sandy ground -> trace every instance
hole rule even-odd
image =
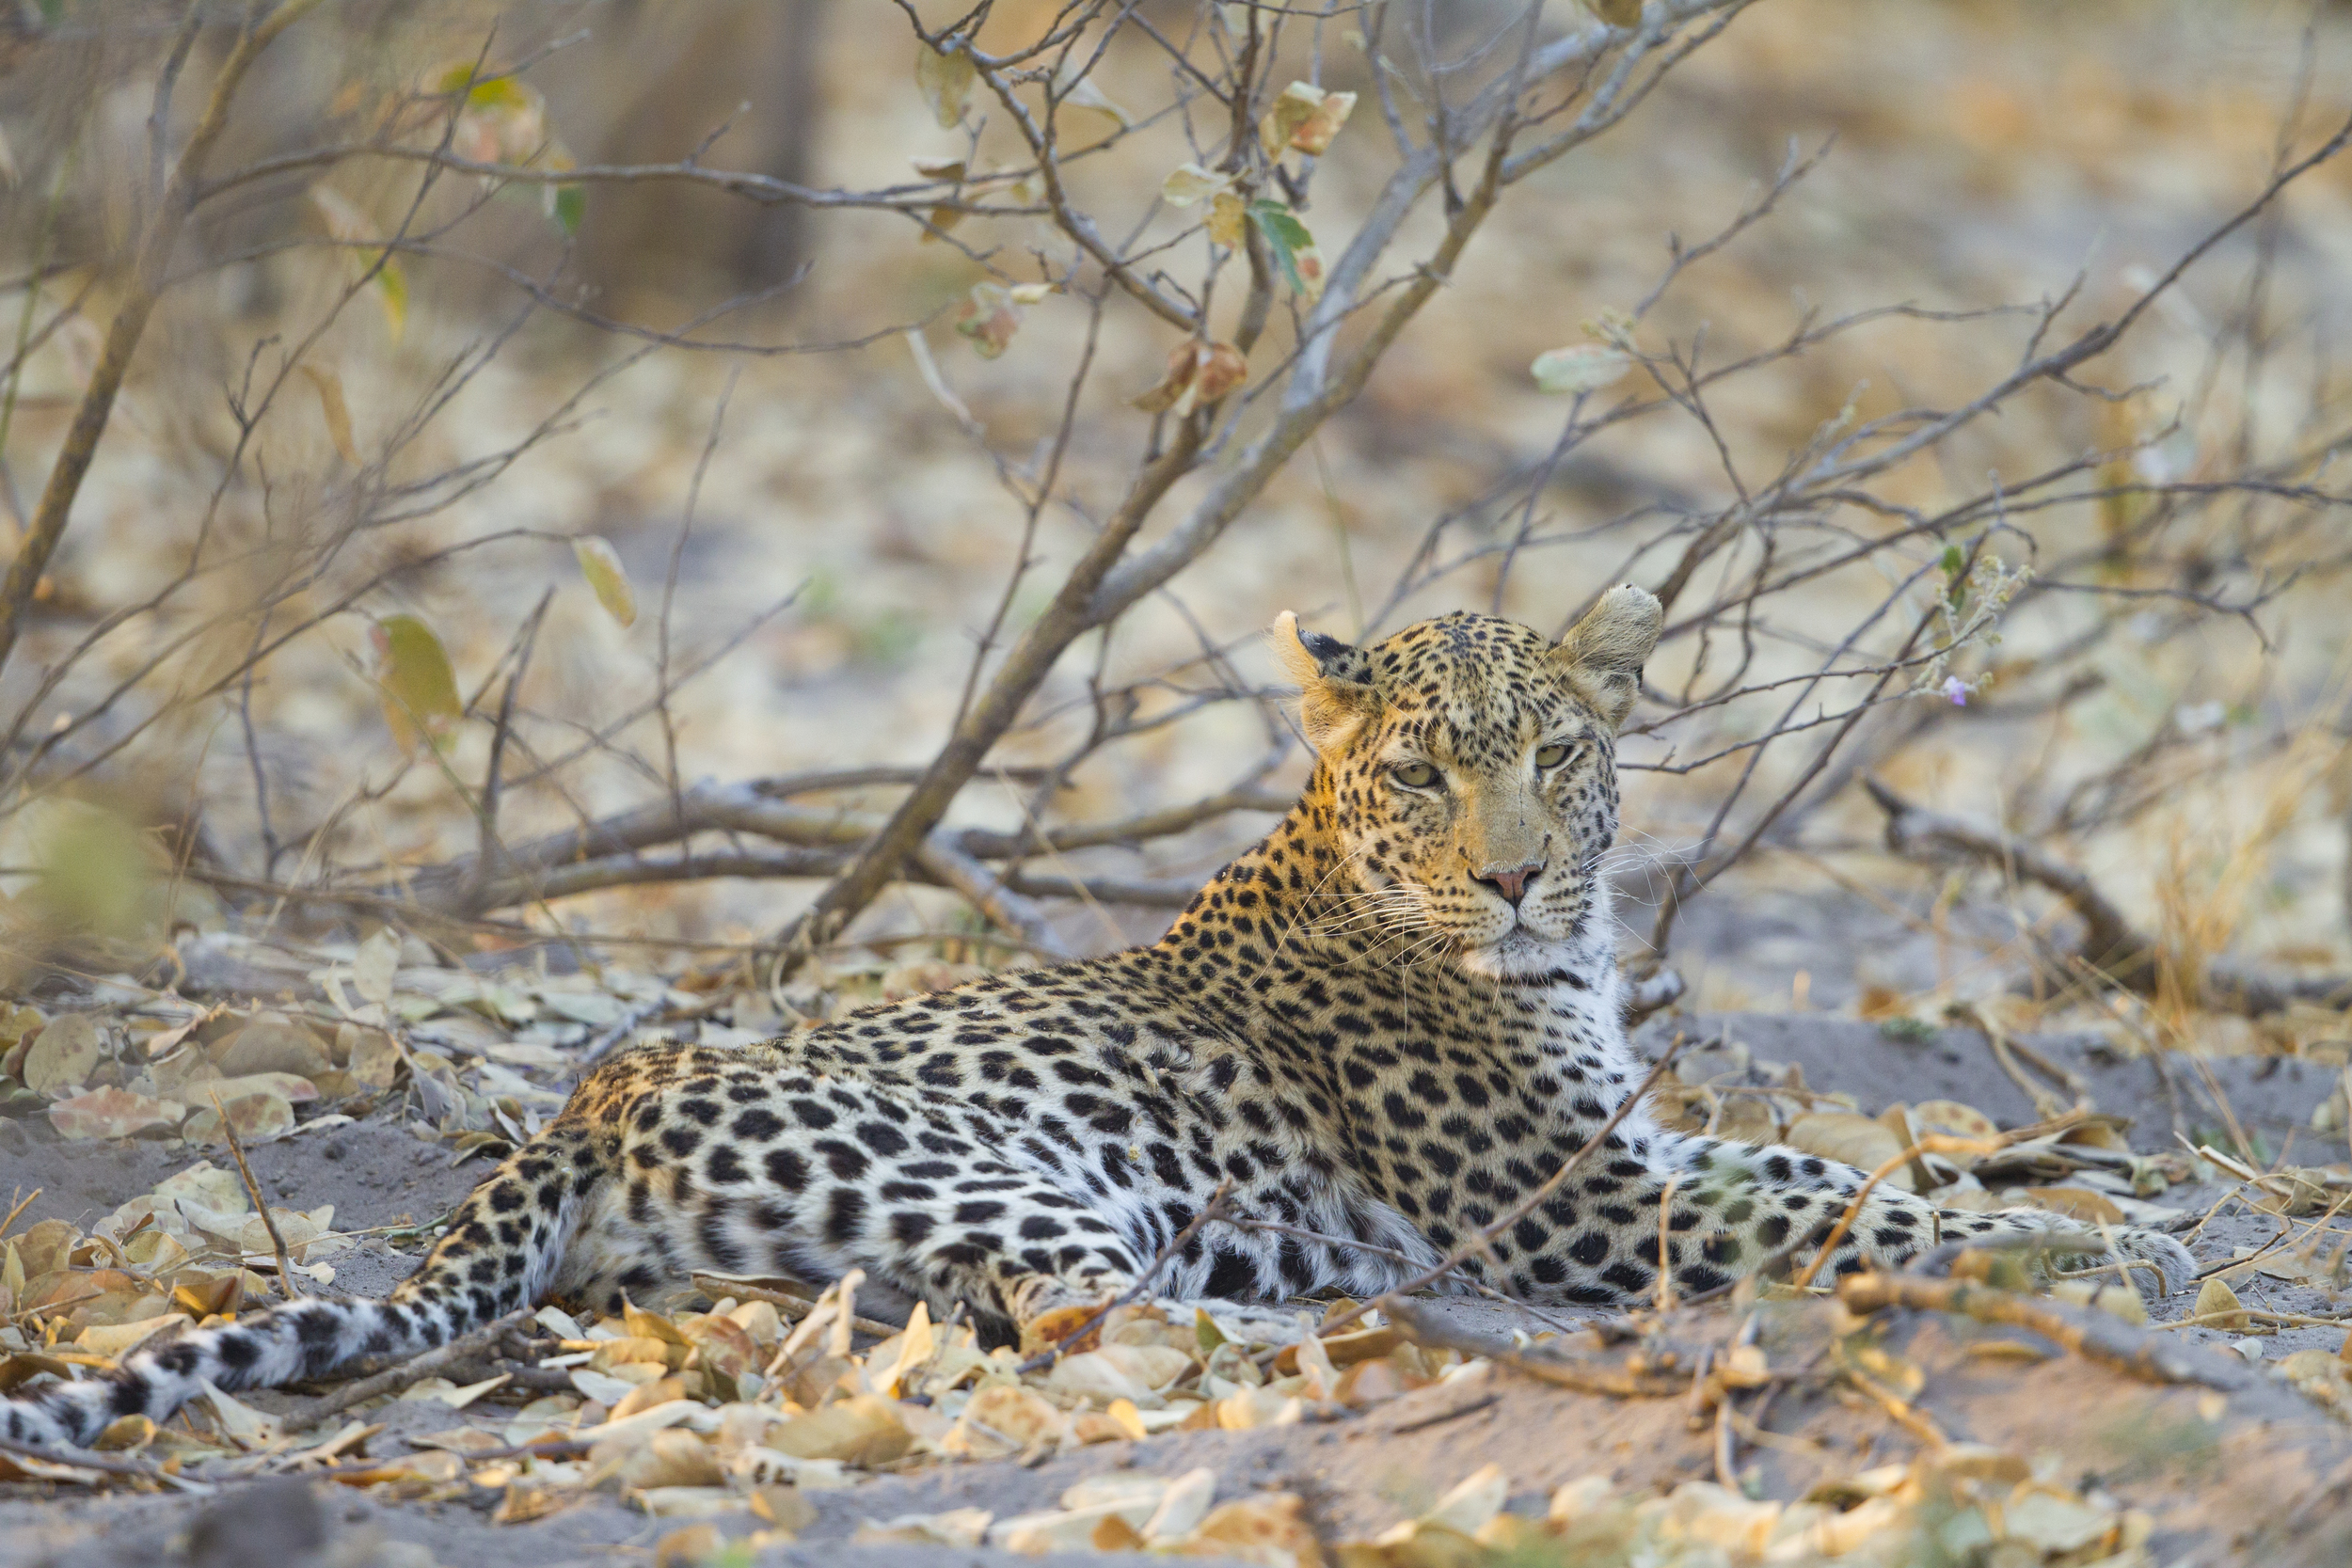
[[[987,1564],[1001,1552],[846,1544],[860,1521],[977,1505],[1003,1514],[1044,1506],[1082,1477],[1120,1466],[1166,1476],[1209,1464],[1231,1495],[1257,1486],[1299,1491],[1326,1540],[1359,1539],[1426,1506],[1436,1493],[1490,1460],[1511,1476],[1515,1507],[1534,1510],[1562,1481],[1597,1473],[1638,1489],[1713,1475],[1713,1423],[1692,1431],[1683,1400],[1623,1401],[1570,1392],[1497,1368],[1472,1385],[1446,1384],[1329,1424],[1097,1445],[1025,1469],[1015,1462],[936,1465],[813,1497],[820,1514],[794,1546],[768,1548],[759,1562]],[[1976,1340],[2030,1338],[1933,1317],[1899,1320],[1887,1343],[1928,1373],[1915,1407],[1952,1439],[2063,1454],[2069,1484],[2095,1485],[2158,1518],[2157,1562],[2342,1562],[2352,1548],[2352,1519],[2336,1495],[2352,1474],[2352,1434],[2201,1327],[2182,1331],[2214,1387],[2154,1387],[2074,1356],[2029,1362],[1985,1355]],[[446,1566],[638,1560],[670,1528],[599,1496],[528,1526],[501,1527],[464,1503],[394,1504],[323,1487],[315,1504],[276,1483],[250,1482],[210,1502],[14,1486],[0,1495],[0,1562],[78,1568],[167,1562],[363,1562],[385,1542],[416,1542]],[[1897,1099],[1958,1098],[2013,1126],[2034,1118],[2026,1094],[2002,1071],[1980,1036],[1958,1029],[1910,1041],[1833,1016],[1747,1013],[1660,1018],[1638,1037],[1652,1051],[1682,1033],[1689,1060],[1714,1070],[1743,1044],[1754,1081],[1792,1063],[1814,1087],[1851,1092],[1867,1111]],[[336,1204],[338,1227],[354,1231],[435,1215],[482,1174],[395,1126],[362,1123],[302,1133],[254,1150],[255,1176],[281,1201]],[[1793,1497],[1817,1480],[1906,1458],[1917,1442],[1876,1411],[1794,1389],[1770,1411],[1771,1447],[1742,1446],[1770,1497]],[[40,1144],[0,1155],[0,1189],[42,1187],[30,1214],[87,1220],[151,1185],[183,1159],[151,1145]],[[2040,1054],[2082,1075],[2098,1108],[2134,1117],[2133,1145],[2143,1151],[2169,1144],[2173,1110],[2149,1064],[2119,1056],[2100,1037],[2029,1037]],[[2329,1074],[2292,1059],[2220,1058],[2210,1065],[2240,1124],[2276,1149],[2302,1138]],[[415,1260],[370,1238],[337,1259],[339,1287],[379,1294]],[[1762,1339],[1777,1359],[1827,1341],[1830,1307],[1806,1305],[1773,1312]],[[2267,1221],[2218,1218],[2193,1239],[2206,1263],[2268,1236]],[[1738,1319],[1718,1306],[1679,1313],[1667,1331],[1688,1352],[1728,1337]],[[372,1451],[399,1451],[407,1436],[467,1420],[459,1413],[405,1403]],[[1507,1346],[1508,1308],[1460,1302],[1440,1308],[1453,1329]],[[2245,1294],[2282,1312],[2328,1312],[2324,1292],[2266,1281]],[[2265,1362],[2311,1346],[2332,1349],[2343,1331],[2305,1327],[2264,1339]],[[2213,1124],[2200,1087],[2183,1089],[2182,1126]],[[2200,1212],[2222,1191],[2174,1188],[2164,1202]],[[2189,1311],[2190,1292],[2154,1306],[2159,1323]],[[295,1409],[303,1395],[261,1394],[258,1406]]]

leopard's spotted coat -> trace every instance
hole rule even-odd
[[[1319,760],[1301,801],[1272,833],[1214,878],[1158,943],[1059,968],[1002,974],[739,1051],[670,1045],[632,1051],[590,1073],[558,1119],[470,1196],[423,1268],[384,1302],[304,1301],[134,1356],[120,1373],[7,1402],[0,1428],[14,1438],[84,1442],[124,1413],[164,1418],[208,1379],[227,1388],[318,1375],[361,1354],[417,1351],[549,1294],[609,1309],[678,1290],[696,1268],[828,1281],[853,1267],[943,1313],[959,1301],[999,1334],[1062,1321],[1123,1289],[1228,1178],[1241,1213],[1388,1249],[1384,1253],[1213,1222],[1153,1284],[1166,1295],[1263,1303],[1315,1291],[1366,1296],[1393,1286],[1510,1209],[1596,1131],[1633,1085],[1606,887],[1595,866],[1617,829],[1613,742],[1660,625],[1654,598],[1621,587],[1557,644],[1501,619],[1449,614],[1361,650],[1279,623],[1276,646],[1305,689],[1302,716]],[[1826,1230],[1863,1176],[1803,1153],[1666,1132],[1636,1109],[1570,1184],[1464,1266],[1536,1302],[1613,1305],[1645,1299],[1658,1282],[1661,1202],[1668,1208],[1664,1264],[1686,1293],[1708,1290]],[[2027,1228],[2065,1231],[2087,1251],[2101,1240],[2047,1214],[1953,1214],[1882,1187],[1831,1265],[1899,1264],[1947,1237]],[[2124,1250],[2185,1275],[2188,1255],[2168,1237],[2123,1232]]]

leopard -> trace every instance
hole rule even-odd
[[[1297,803],[1266,835],[1212,876],[1156,942],[1055,966],[1003,969],[952,988],[865,1006],[759,1044],[653,1043],[617,1053],[586,1072],[558,1115],[463,1199],[421,1266],[383,1299],[302,1298],[187,1332],[89,1378],[22,1390],[0,1405],[12,1440],[85,1445],[125,1415],[163,1419],[195,1394],[327,1377],[363,1358],[415,1354],[548,1301],[610,1312],[691,1299],[696,1272],[825,1284],[860,1270],[869,1289],[967,1317],[993,1344],[1068,1345],[1114,1301],[1199,1309],[1268,1342],[1303,1332],[1295,1300],[1340,1295],[1364,1301],[1414,1284],[1505,1293],[1541,1308],[1612,1310],[1719,1291],[1810,1247],[1835,1276],[1915,1262],[1941,1246],[2026,1237],[2043,1259],[2094,1258],[2169,1291],[2194,1272],[2187,1249],[2159,1231],[2089,1226],[2042,1210],[1956,1212],[1819,1154],[1674,1129],[1641,1097],[1606,857],[1619,832],[1617,744],[1662,625],[1659,599],[1630,583],[1606,592],[1557,639],[1497,616],[1448,612],[1361,647],[1280,616],[1269,639],[1300,693],[1296,715],[1312,769]]]

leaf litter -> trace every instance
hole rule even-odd
[[[817,1520],[814,1497],[937,1465],[1034,1463],[1102,1445],[1135,1445],[1134,1470],[1065,1487],[1057,1507],[1004,1513],[971,1507],[865,1519],[858,1540],[1218,1556],[1290,1568],[1460,1568],[1533,1558],[1576,1563],[1909,1562],[1931,1547],[1957,1561],[2131,1567],[2147,1558],[2148,1521],[2097,1489],[2071,1488],[2044,1456],[1947,1442],[1908,1462],[1828,1473],[1783,1502],[1718,1481],[1640,1486],[1594,1473],[1569,1481],[1532,1512],[1493,1465],[1471,1474],[1406,1525],[1349,1540],[1320,1528],[1299,1491],[1229,1483],[1215,1465],[1149,1471],[1154,1439],[1342,1423],[1425,1389],[1477,1391],[1547,1363],[1598,1364],[1626,1331],[1538,1336],[1499,1354],[1432,1341],[1379,1313],[1284,1348],[1255,1344],[1210,1312],[1184,1319],[1146,1302],[1114,1309],[1090,1345],[1035,1364],[918,1307],[902,1325],[863,1315],[855,1275],[820,1291],[792,1281],[698,1276],[707,1311],[629,1308],[613,1320],[540,1311],[522,1355],[421,1380],[312,1431],[217,1390],[167,1429],[132,1418],[99,1443],[179,1485],[257,1469],[316,1473],[391,1500],[487,1498],[492,1520],[521,1526],[596,1497],[661,1519],[682,1553],[714,1524],[783,1541]],[[567,975],[522,967],[484,974],[428,965],[394,932],[351,944],[275,942],[269,959],[302,981],[269,1006],[201,1006],[116,979],[73,1011],[14,1006],[0,1021],[8,1094],[72,1139],[138,1137],[186,1149],[187,1165],[87,1227],[49,1219],[0,1239],[0,1386],[88,1375],[186,1325],[224,1322],[280,1296],[271,1241],[236,1170],[213,1160],[222,1111],[251,1143],[386,1112],[463,1157],[501,1153],[552,1114],[583,1053],[649,1037],[762,1039],[795,1022],[765,992],[697,989],[617,968]],[[2191,1317],[2256,1344],[2277,1314],[2245,1304],[2229,1278],[2300,1277],[2341,1267],[2344,1237],[2325,1224],[2345,1174],[2334,1166],[2239,1167],[2209,1149],[2135,1154],[2111,1118],[2083,1108],[2020,1137],[1955,1100],[1896,1104],[1875,1117],[1779,1069],[1764,1087],[1734,1085],[1700,1052],[1659,1090],[1664,1120],[1850,1159],[1952,1207],[2138,1205],[2130,1218],[2183,1213],[2155,1200],[2218,1171],[2293,1234],[2205,1283]],[[1751,1342],[1698,1361],[1656,1356],[1656,1318],[1640,1349],[1612,1365],[1691,1396],[1700,1413],[1800,1375]],[[931,959],[828,971],[787,1000],[803,1017],[960,981],[970,967]],[[1921,1390],[1919,1369],[1859,1333],[1846,1336],[1818,1375],[1858,1398],[1906,1410]],[[304,1285],[331,1285],[337,1257],[355,1244],[324,1207],[271,1211]],[[2270,1362],[2271,1376],[2338,1417],[2352,1417],[2352,1386],[2342,1356],[2306,1348]],[[2137,1292],[2093,1279],[2058,1281],[2059,1298],[2145,1323]],[[461,1424],[391,1442],[382,1414],[393,1402],[438,1409]],[[8,1477],[119,1485],[120,1476],[22,1455]]]

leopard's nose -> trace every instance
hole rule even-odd
[[[1475,880],[1492,888],[1515,908],[1520,904],[1530,884],[1546,867],[1547,863],[1531,862],[1511,869],[1488,869],[1476,874]]]

